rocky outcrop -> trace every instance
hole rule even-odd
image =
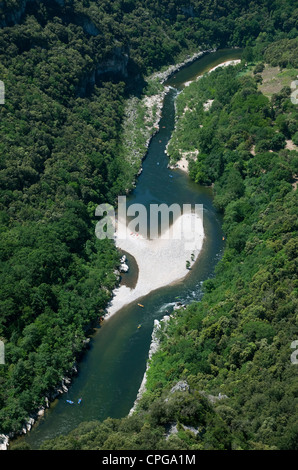
[[[91,71],[83,77],[78,87],[77,92],[78,96],[83,97],[92,89],[100,79],[104,75],[114,76],[118,76],[123,78],[127,78],[128,74],[127,68],[129,59],[129,49],[126,47],[121,47],[115,46],[111,54],[104,60],[96,65],[92,71]]]
[[[205,112],[209,110],[211,107],[214,100],[212,99],[207,100],[204,104],[203,102],[203,107]]]
[[[174,385],[170,391],[170,395],[171,395],[176,392],[183,392],[181,393],[189,392],[190,389],[188,383],[185,381],[183,381],[181,380]],[[165,400],[166,403],[169,402],[170,398],[168,396]]]
[[[124,254],[120,260],[120,264],[121,262],[119,270],[121,272],[127,272],[129,271],[129,267],[126,263],[126,257]]]
[[[2,434],[0,434],[0,451],[3,450],[7,450],[9,445],[9,436]]]
[[[84,17],[78,17],[80,18],[80,22],[79,20],[78,23],[83,29],[85,33],[91,36],[96,36],[101,33],[100,32],[100,31],[92,21],[86,16]]]
[[[172,434],[177,434],[179,430],[178,428],[178,423],[172,423],[166,434],[166,440],[168,440]],[[193,428],[195,427],[187,426],[185,425],[180,423],[179,426],[185,430],[185,431],[189,431],[196,435],[200,432],[199,429]]]
[[[128,75],[127,67],[129,58],[129,49],[122,47],[115,47],[111,56],[99,64],[96,68],[95,72],[97,77],[103,74],[118,74],[126,78]]]
[[[180,392],[184,392],[189,391],[189,386],[187,382],[185,381],[180,381],[174,386],[173,386],[170,392],[172,394],[178,391]]]
[[[213,404],[217,402],[218,401],[225,399],[228,399],[228,396],[220,393],[219,392],[218,396],[210,395],[212,394],[207,394],[206,392],[202,391],[198,392],[203,396],[209,401]]]
[[[175,302],[173,309],[175,312],[175,310],[184,309],[186,308],[186,304],[181,303],[183,302],[177,301],[179,302]]]

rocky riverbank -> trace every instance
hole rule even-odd
[[[124,154],[124,158],[128,161],[131,166],[135,167],[136,177],[142,172],[142,162],[145,157],[152,138],[159,130],[159,123],[162,111],[164,99],[169,90],[169,87],[163,87],[162,90],[152,95],[145,96],[141,99],[134,97],[128,99],[126,103],[125,116],[122,128],[123,128],[123,136],[122,143]],[[135,186],[135,180],[132,185]]]
[[[72,381],[73,376],[77,374],[78,371],[75,363],[72,368],[67,375],[61,379],[61,381],[54,390],[48,393],[44,398],[44,404],[41,406],[33,413],[29,416],[22,429],[22,430],[16,433],[12,432],[6,435],[4,434],[0,434],[0,450],[8,450],[9,445],[9,441],[17,438],[21,436],[30,432],[34,424],[36,424],[39,419],[43,417],[46,411],[50,406],[50,405],[56,398],[65,393],[67,393]],[[90,339],[88,338],[84,340],[84,346],[87,347],[89,343]]]
[[[217,49],[207,49],[209,50],[200,51],[186,57],[184,61],[167,67],[165,70],[157,72],[146,78],[148,84],[159,83],[158,90],[156,93],[146,95],[142,98],[133,97],[127,100],[123,128],[123,147],[125,151],[125,157],[129,163],[136,167],[136,175],[138,176],[142,171],[141,163],[145,157],[152,138],[159,130],[159,124],[161,117],[164,99],[171,88],[163,85],[173,74],[179,71],[207,53],[215,52]]]
[[[139,402],[143,395],[146,390],[147,374],[149,367],[150,361],[154,353],[156,353],[159,347],[160,342],[158,338],[158,332],[162,326],[162,322],[165,324],[170,320],[171,316],[166,315],[160,320],[154,320],[154,325],[152,334],[152,338],[150,346],[148,355],[148,359],[145,372],[134,404],[129,413],[131,416],[135,411]]]
[[[159,332],[162,327],[166,328],[167,323],[169,322],[171,318],[174,318],[174,313],[169,315],[165,315],[161,320],[154,320],[154,325],[152,333],[152,337],[149,349],[148,358],[146,366],[146,370],[143,377],[135,402],[129,413],[131,416],[136,410],[137,406],[143,395],[146,390],[147,376],[147,372],[150,366],[150,361],[155,353],[157,352],[160,346],[160,341],[158,336]],[[173,308],[173,313],[176,310],[187,307],[180,302],[176,302]],[[176,385],[181,391],[180,382]],[[170,393],[174,393],[175,389],[172,389]]]
[[[157,79],[162,83],[163,83],[171,77],[171,76],[185,67],[190,65],[193,62],[204,55],[208,53],[214,52],[217,50],[215,49],[208,49],[206,50],[197,52],[191,55],[188,55],[184,61],[180,63],[172,65],[168,67],[163,71],[158,72],[154,73],[151,77],[151,79]]]

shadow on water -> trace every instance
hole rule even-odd
[[[121,250],[121,255],[125,255],[127,260],[126,263],[129,267],[129,271],[121,273],[121,277],[120,281],[121,285],[124,285],[132,289],[136,286],[138,278],[139,271],[137,263],[135,259],[131,254],[126,252],[123,250]]]
[[[151,203],[170,203],[204,204],[204,225],[205,237],[202,250],[196,263],[184,279],[155,291],[133,303],[124,307],[115,315],[103,322],[90,341],[90,349],[80,362],[78,373],[68,391],[55,401],[25,439],[32,448],[38,449],[44,440],[69,432],[84,421],[101,420],[110,417],[120,418],[126,415],[132,407],[145,371],[148,353],[154,321],[171,312],[176,301],[187,303],[200,300],[202,294],[201,289],[202,282],[213,274],[214,268],[222,254],[223,244],[221,226],[221,218],[213,208],[211,188],[201,187],[190,180],[186,173],[180,170],[168,170],[168,159],[164,151],[174,127],[174,101],[178,91],[172,88],[165,99],[159,133],[154,136],[149,147],[147,156],[143,163],[143,171],[139,177],[137,186],[128,199],[128,205],[137,202],[147,206]],[[175,75],[168,83],[180,87],[183,82],[191,79],[223,61],[239,58],[239,51],[229,50],[214,53],[204,57]],[[129,282],[134,283],[137,275],[132,259],[127,258],[131,269]],[[74,401],[73,405],[67,404],[66,399]],[[83,398],[81,404],[76,404],[79,397]],[[140,307],[138,302],[145,306]]]

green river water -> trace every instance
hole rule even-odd
[[[200,300],[202,282],[212,275],[215,266],[221,256],[223,248],[221,225],[221,218],[212,205],[212,190],[198,185],[191,181],[185,172],[167,169],[168,159],[165,153],[165,148],[173,130],[175,116],[174,103],[178,90],[183,89],[183,83],[193,79],[224,61],[241,58],[241,50],[227,49],[205,55],[170,78],[166,84],[173,87],[165,98],[159,132],[152,139],[135,189],[129,197],[129,204],[137,202],[147,206],[151,203],[203,204],[205,238],[202,251],[195,265],[184,279],[174,284],[161,288],[138,300],[145,308],[140,308],[136,302],[123,308],[101,325],[95,332],[91,340],[90,347],[78,366],[78,373],[74,378],[68,392],[60,396],[50,407],[29,433],[24,438],[33,449],[38,449],[44,440],[68,433],[83,421],[102,420],[108,417],[119,418],[127,415],[134,402],[145,371],[153,327],[154,319],[161,319],[167,312],[171,312],[176,301],[187,303]],[[124,282],[134,283],[136,275],[136,266],[129,257],[130,273],[123,276]],[[75,401],[74,405],[67,404],[66,399]],[[80,405],[76,404],[79,397],[83,399]]]

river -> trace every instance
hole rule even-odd
[[[167,81],[166,85],[173,87],[165,98],[160,125],[160,130],[152,139],[135,189],[129,197],[129,205],[136,202],[146,204],[155,203],[204,204],[204,224],[205,238],[202,250],[196,263],[184,280],[152,292],[140,300],[145,308],[140,308],[136,302],[123,308],[96,329],[90,343],[90,348],[79,364],[78,373],[67,392],[54,401],[44,415],[23,439],[34,449],[38,449],[44,440],[68,433],[84,421],[103,420],[108,417],[120,418],[128,414],[135,400],[145,371],[154,320],[162,318],[167,312],[171,312],[176,301],[187,303],[200,300],[202,282],[213,274],[216,264],[221,256],[223,248],[221,225],[221,218],[212,205],[212,190],[198,185],[191,181],[185,172],[167,169],[168,159],[165,153],[165,148],[173,132],[175,116],[174,103],[178,90],[183,89],[183,83],[192,80],[224,61],[241,58],[241,50],[229,49],[208,54],[178,72]],[[134,282],[135,272],[130,258],[131,273],[126,277],[128,282]],[[68,405],[67,398],[76,402],[81,396],[82,400],[80,405]]]

